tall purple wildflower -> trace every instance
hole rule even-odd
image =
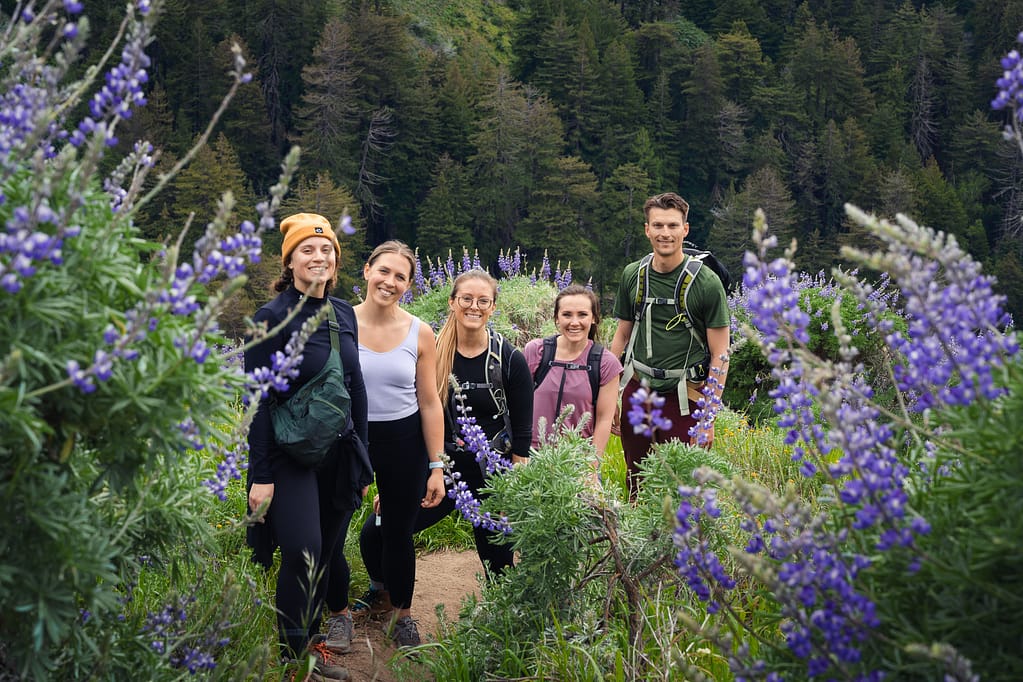
[[[468,414],[470,408],[464,404],[464,396],[456,385],[455,390],[456,409],[461,414],[457,419],[461,436],[458,443],[466,450],[475,454],[476,461],[487,475],[498,474],[511,468],[511,462],[494,451],[481,427],[477,424],[475,418]],[[508,534],[512,533],[512,527],[506,516],[497,516],[489,512],[482,512],[480,502],[473,496],[471,491],[458,472],[451,470],[446,478],[449,485],[447,493],[448,497],[454,500],[456,509],[471,523],[476,527],[482,527],[490,531]]]
[[[1001,59],[1001,65],[1003,69],[1003,76],[997,80],[998,93],[991,103],[992,109],[997,110],[1010,109],[1015,120],[1023,123],[1023,60],[1018,50],[1014,48]],[[1017,42],[1023,43],[1023,31],[1017,35]]]
[[[635,433],[642,434],[647,438],[652,438],[657,430],[670,430],[672,426],[671,420],[663,416],[662,409],[666,399],[650,389],[645,379],[643,379],[640,387],[630,395],[630,408],[627,417]]]
[[[1018,353],[1018,343],[1013,335],[1001,332],[1011,322],[1003,307],[1006,298],[993,292],[993,278],[981,274],[981,265],[959,247],[954,237],[921,226],[900,215],[895,225],[869,217],[853,207],[846,207],[852,217],[874,227],[877,234],[888,246],[887,252],[878,257],[847,248],[846,253],[891,273],[893,283],[900,289],[902,310],[908,324],[908,331],[897,330],[888,320],[881,323],[886,342],[896,354],[894,373],[898,388],[914,399],[912,407],[918,411],[943,405],[965,405],[977,399],[994,399],[1002,393],[995,380],[997,371],[1004,366],[1006,358]]]

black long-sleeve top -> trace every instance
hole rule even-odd
[[[314,315],[328,301],[334,306],[339,327],[340,352],[345,376],[345,384],[351,397],[351,419],[350,424],[364,444],[368,442],[367,403],[366,388],[359,363],[358,340],[358,327],[354,311],[350,304],[334,297],[310,298],[299,313],[277,334],[267,338],[246,351],[244,359],[247,373],[258,367],[271,367],[271,358],[275,352],[282,351],[293,333],[301,328],[306,319]],[[287,456],[276,447],[270,418],[269,399],[263,399],[260,403],[249,432],[249,483],[273,483],[273,463],[275,459]],[[289,391],[277,395],[279,399],[285,400],[300,387],[315,376],[324,365],[331,350],[328,317],[311,336],[304,349],[299,375],[289,381]],[[278,325],[299,302],[302,294],[292,285],[257,311],[253,319],[258,323],[266,320],[269,330]]]
[[[505,352],[502,360],[503,386],[507,399],[508,412],[512,429],[512,453],[522,457],[528,457],[532,433],[533,380],[524,355],[505,341]],[[476,388],[466,391],[466,404],[472,408],[470,414],[490,440],[505,426],[503,417],[496,417],[498,410],[489,390],[485,388]],[[466,358],[456,352],[453,361],[452,372],[460,383],[486,384],[486,363],[490,354],[486,351],[476,357]],[[448,410],[450,418],[445,419],[445,442],[455,442],[452,428],[458,428],[455,419],[459,416],[453,391],[449,395]]]

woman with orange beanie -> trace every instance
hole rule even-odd
[[[329,317],[310,336],[304,348],[298,376],[291,379],[287,391],[275,391],[261,401],[249,432],[248,503],[253,512],[265,506],[265,517],[249,529],[248,540],[254,551],[254,560],[270,568],[275,547],[282,549],[276,589],[276,606],[282,655],[293,660],[311,654],[317,663],[310,680],[348,680],[347,670],[340,666],[324,635],[320,635],[320,612],[328,580],[347,586],[349,575],[327,576],[329,559],[346,536],[348,525],[372,478],[365,446],[367,439],[367,397],[359,361],[357,321],[351,304],[327,295],[336,279],[340,245],[328,220],[318,214],[302,213],[286,217],[281,223],[283,272],[272,288],[279,294],[255,313],[254,320],[273,330],[300,304],[301,308],[281,331],[260,341],[245,352],[245,369],[270,368],[274,354],[283,351],[292,334],[325,306],[332,306],[337,327],[332,331]],[[276,444],[270,414],[272,401],[285,401],[322,369],[337,345],[344,370],[344,383],[351,397],[351,415],[322,464],[310,470],[284,453]],[[347,572],[347,563],[342,561],[341,572]],[[307,566],[307,556],[312,558],[313,566]],[[339,344],[331,344],[336,332]]]

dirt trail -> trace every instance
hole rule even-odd
[[[440,551],[418,557],[416,571],[417,575],[413,600],[413,616],[419,623],[419,630],[424,642],[435,641],[437,629],[436,605],[443,603],[445,616],[449,621],[457,618],[463,596],[472,592],[479,593],[478,575],[483,570],[475,551],[458,552]],[[393,642],[383,634],[381,621],[372,620],[356,624],[352,651],[343,656],[343,664],[348,668],[352,682],[396,682],[396,677],[387,664],[396,652]]]

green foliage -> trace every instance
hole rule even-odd
[[[673,490],[690,479],[693,468],[708,464],[728,472],[731,468],[723,456],[675,443],[659,447],[646,461],[642,498],[636,506],[621,502],[623,470],[620,457],[605,457],[603,489],[593,487],[589,477],[589,444],[575,433],[542,448],[527,465],[489,480],[492,492],[483,509],[508,515],[515,530],[506,538],[520,556],[517,565],[495,582],[484,586],[482,599],[471,599],[437,644],[422,648],[422,663],[439,679],[475,680],[490,675],[509,677],[532,675],[562,679],[597,679],[614,670],[612,679],[668,679],[679,662],[730,679],[723,659],[690,634],[676,616],[679,608],[698,620],[705,616],[689,597],[672,565]]]
[[[1003,399],[945,411],[933,418],[946,431],[935,440],[933,453],[922,442],[907,453],[908,460],[918,462],[924,473],[918,477],[908,504],[931,523],[931,532],[919,540],[918,555],[924,558],[909,580],[906,569],[913,557],[908,551],[880,560],[868,576],[870,591],[878,595],[885,619],[884,636],[897,642],[948,643],[973,663],[973,670],[982,680],[1016,680],[1023,676],[1020,635],[1023,630],[1023,578],[1018,569],[1023,553],[1019,540],[1023,535],[1023,462],[1019,456],[1023,441],[1018,415],[1023,414],[1023,362],[1015,361],[1003,376],[1009,393]],[[934,680],[943,663],[886,651],[879,643],[872,655],[885,662],[900,680]]]
[[[192,318],[168,316],[134,348],[139,356],[132,361],[114,361],[111,378],[86,395],[67,378],[65,363],[71,358],[88,367],[106,329],[125,325],[125,313],[159,282],[157,270],[139,264],[151,251],[127,219],[110,214],[108,195],[91,189],[76,216],[83,231],[64,245],[62,267],[41,267],[17,294],[5,294],[0,303],[6,323],[0,333],[0,347],[7,349],[0,381],[0,493],[10,522],[0,536],[0,615],[5,641],[23,673],[42,679],[52,672],[99,666],[97,676],[117,679],[117,660],[104,661],[111,648],[142,640],[143,632],[122,627],[95,632],[96,623],[115,623],[136,558],[144,555],[165,570],[193,559],[211,542],[205,515],[213,499],[202,486],[179,425],[190,418],[211,442],[223,436],[218,425],[237,419],[233,404],[237,382],[219,361],[196,363],[177,347],[176,339],[195,327]],[[30,178],[21,175],[3,187],[11,207],[26,199]],[[73,640],[76,644],[63,655],[56,655]],[[89,622],[82,623],[83,612],[91,614]]]
[[[851,337],[851,344],[855,349],[881,404],[889,404],[894,398],[894,391],[888,371],[887,356],[882,341],[874,330],[865,326],[862,311],[854,298],[843,294],[833,281],[826,281],[822,272],[814,278],[804,272],[799,274],[800,308],[810,316],[808,348],[821,357],[831,361],[839,361],[840,349],[834,331],[836,323],[835,315]],[[742,336],[734,339],[728,377],[723,397],[723,402],[734,410],[745,412],[756,423],[774,418],[773,401],[769,394],[775,384],[770,375],[770,367],[759,346]],[[741,301],[732,308],[736,323],[741,327],[749,324],[748,313]],[[897,315],[889,314],[887,318],[900,329],[905,327],[905,321]]]

